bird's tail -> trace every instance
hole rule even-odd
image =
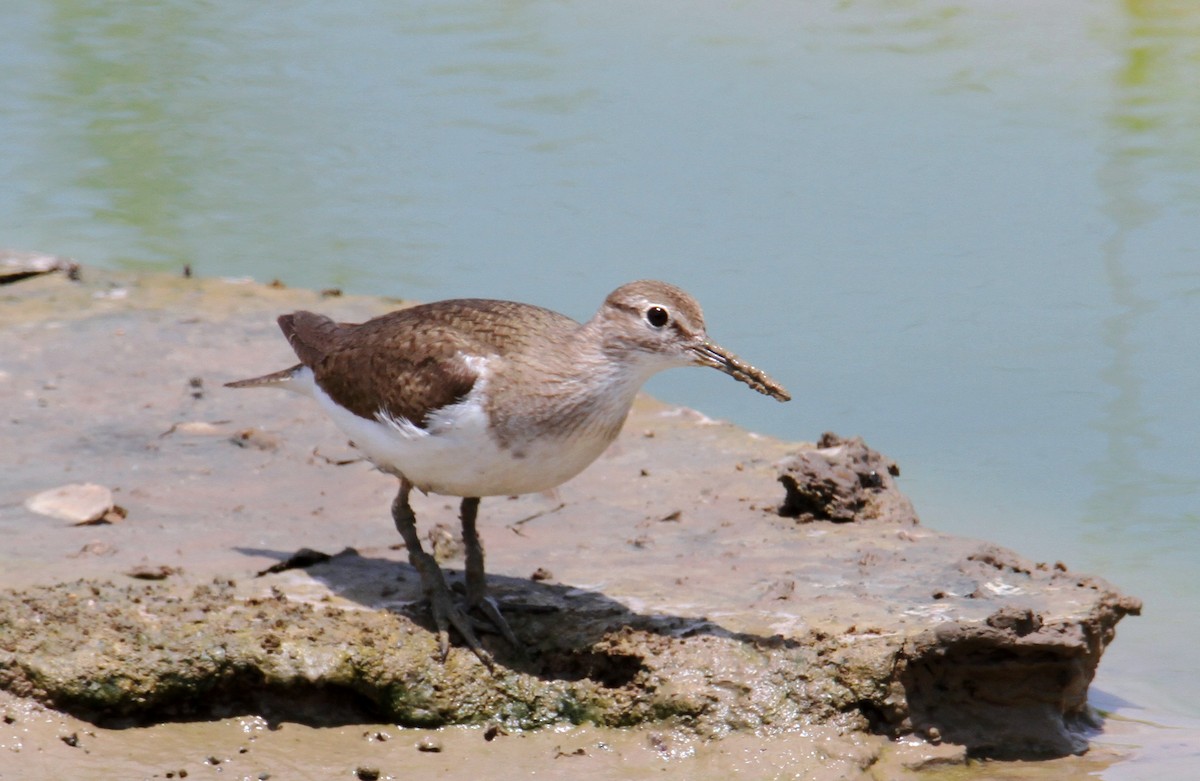
[[[301,363],[293,367],[257,377],[225,383],[225,387],[236,388],[279,387],[288,387],[296,378],[296,373],[304,367]]]

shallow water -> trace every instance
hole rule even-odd
[[[11,76],[0,82],[0,245],[68,254],[87,264],[232,275],[422,299],[468,294],[524,299],[586,318],[610,288],[635,277],[662,277],[687,287],[704,303],[712,336],[777,377],[797,398],[786,406],[746,393],[715,373],[675,372],[651,383],[654,394],[783,438],[812,439],[825,429],[862,436],[902,464],[906,489],[928,525],[1007,544],[1030,556],[1101,574],[1146,601],[1145,616],[1123,622],[1094,687],[1094,702],[1124,718],[1182,727],[1183,742],[1145,738],[1141,759],[1104,770],[1103,778],[1133,778],[1155,760],[1195,756],[1200,690],[1191,662],[1198,626],[1200,371],[1193,359],[1200,281],[1200,7],[1185,0],[984,4],[925,0],[793,4],[467,2],[402,6],[377,0],[293,4],[287,13],[227,1],[102,3],[62,0],[0,7],[0,64]]]

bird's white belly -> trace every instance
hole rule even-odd
[[[579,473],[603,451],[608,441],[587,433],[568,439],[551,434],[533,439],[518,450],[502,448],[489,432],[487,415],[475,394],[443,411],[426,431],[405,420],[365,419],[336,404],[326,393],[313,383],[312,394],[337,425],[371,461],[384,470],[403,477],[423,491],[448,495],[477,497],[528,493],[549,490]]]

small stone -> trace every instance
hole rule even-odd
[[[371,767],[367,767],[359,766],[355,772],[357,778],[361,781],[377,781],[380,777],[381,773],[379,769]]]
[[[171,576],[179,573],[180,569],[167,565],[138,565],[124,573],[129,577],[142,580],[163,580]]]
[[[416,747],[419,751],[431,753],[440,753],[443,749],[441,742],[435,738],[430,736],[426,736],[419,740]]]
[[[560,747],[555,747],[554,759],[557,759],[565,757],[586,756],[586,750],[582,746],[571,751],[565,751]]]
[[[47,490],[28,498],[25,503],[26,508],[35,513],[79,524],[93,523],[104,518],[114,509],[113,495],[109,488],[96,484],[87,483],[83,484],[70,484]]]
[[[67,558],[78,558],[88,556],[111,556],[116,554],[118,549],[114,546],[106,542],[94,540],[83,545],[78,552],[67,554]]]
[[[234,434],[229,441],[240,447],[271,451],[277,450],[281,444],[281,437],[258,429],[245,429]]]
[[[196,436],[210,436],[219,435],[223,433],[222,429],[216,425],[212,423],[204,421],[187,421],[174,426],[172,431],[184,434]]]

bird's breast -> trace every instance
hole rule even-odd
[[[506,413],[494,414],[495,405],[485,383],[479,383],[464,400],[431,413],[423,429],[410,422],[379,415],[372,421],[343,409],[317,387],[315,397],[337,425],[374,464],[387,472],[402,476],[424,491],[448,495],[476,497],[530,493],[548,490],[575,476],[599,456],[617,434],[625,416],[618,408],[599,411],[572,403],[504,405]]]

